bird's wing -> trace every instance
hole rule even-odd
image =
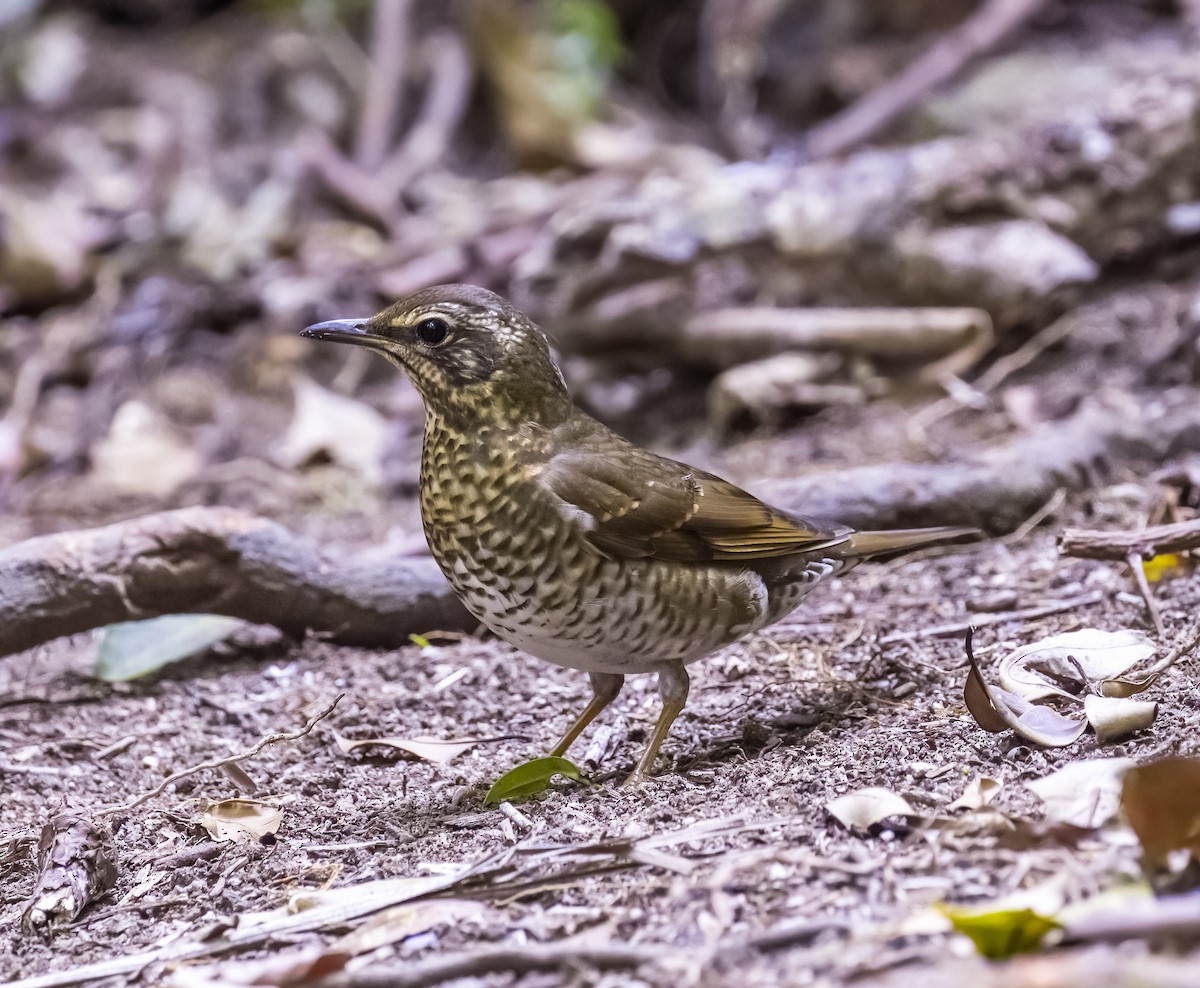
[[[590,541],[605,554],[630,558],[653,558],[676,561],[747,560],[784,556],[838,544],[847,540],[852,530],[841,527],[824,527],[774,509],[734,485],[715,476],[622,442],[619,446],[598,450],[571,449],[553,455],[539,472],[538,485],[555,498],[562,513],[587,530]]]

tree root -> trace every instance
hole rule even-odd
[[[102,528],[36,537],[0,551],[0,655],[15,653],[55,638],[114,623],[185,612],[216,613],[274,626],[297,638],[311,631],[326,634],[336,642],[371,647],[393,647],[405,643],[407,634],[437,628],[469,630],[478,625],[457,600],[432,560],[371,551],[337,561],[276,523],[227,508],[197,507],[146,516]]]

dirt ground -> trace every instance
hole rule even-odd
[[[951,466],[1071,425],[1089,402],[1152,422],[1200,405],[1200,4],[1095,0],[614,3],[625,67],[593,69],[589,83],[611,84],[602,115],[558,121],[526,74],[552,25],[518,22],[512,60],[501,31],[477,31],[463,11],[560,4],[38,0],[0,5],[0,551],[23,540],[190,506],[227,506],[280,522],[340,559],[369,546],[421,552],[416,490],[422,416],[418,396],[380,361],[297,338],[306,323],[367,313],[416,288],[459,279],[500,290],[558,336],[566,378],[585,407],[633,440],[745,485],[904,461]],[[935,906],[997,904],[1065,917],[1111,901],[1132,919],[1143,872],[1138,840],[1119,818],[1088,830],[1056,823],[1028,784],[1085,759],[1200,754],[1196,655],[1186,654],[1148,689],[1158,719],[1121,742],[1048,749],[978,727],[964,706],[966,628],[987,671],[1014,647],[1075,628],[1155,630],[1125,564],[1060,557],[1055,537],[1068,526],[1131,532],[1196,507],[1198,437],[1137,432],[1142,448],[1028,466],[1064,488],[1015,533],[855,570],[817,589],[791,617],[692,666],[692,694],[645,786],[622,788],[660,711],[653,677],[636,677],[570,754],[588,779],[490,808],[484,794],[507,769],[547,751],[589,696],[586,676],[531,660],[488,635],[440,635],[374,652],[257,628],[144,679],[106,685],[93,675],[99,631],[0,658],[0,980],[38,988],[83,983],[217,986],[550,985],[1094,986],[1195,986],[1198,957],[1192,940],[1109,934],[986,962]],[[744,351],[736,333],[705,348],[687,340],[712,312],[879,306],[907,326],[911,307],[968,307],[974,333],[935,353],[821,341],[773,399],[716,417],[708,389],[734,371],[779,374],[792,342]],[[117,879],[75,922],[47,937],[24,929],[42,826],[65,811],[107,827]],[[212,801],[260,799],[283,813],[273,840],[216,842],[198,821]],[[935,79],[840,151],[813,139],[877,92],[894,101],[912,64]],[[1200,582],[1189,567],[1156,583],[1165,651],[1195,630]],[[862,828],[839,823],[828,804],[865,786],[886,789],[912,809]],[[376,745],[345,751],[339,737],[478,741],[441,765]],[[935,403],[946,412],[919,442],[911,425]],[[279,733],[293,735],[225,768],[215,766]],[[967,806],[981,779],[1000,783],[990,804]],[[959,49],[948,69],[917,60]],[[304,396],[321,395],[300,430]]]
[[[482,945],[554,942],[653,945],[656,957],[638,965],[588,957],[546,973],[474,972],[463,984],[1029,984],[1074,984],[1099,969],[1108,984],[1188,984],[1195,956],[1155,957],[1143,943],[1088,947],[995,965],[974,957],[965,939],[928,924],[931,903],[976,903],[1050,885],[1075,902],[1137,878],[1139,849],[1123,827],[1085,831],[1039,826],[1041,803],[1022,783],[1083,758],[1195,753],[1200,706],[1192,657],[1179,662],[1150,691],[1161,707],[1155,726],[1117,745],[1099,746],[1089,734],[1068,749],[1045,750],[978,728],[963,708],[964,635],[923,636],[929,628],[1100,591],[1099,602],[1033,621],[1002,621],[980,628],[975,647],[986,665],[1010,646],[1078,627],[1148,628],[1144,607],[1118,564],[1058,558],[1053,533],[1070,522],[1134,527],[1160,494],[1145,480],[1117,476],[1105,489],[1071,497],[1050,522],[1029,533],[914,560],[862,567],[816,591],[793,617],[694,666],[692,696],[659,760],[658,777],[639,789],[620,788],[658,712],[653,677],[637,677],[573,753],[593,785],[562,784],[509,810],[482,806],[488,786],[508,768],[547,749],[588,695],[585,676],[531,660],[497,640],[473,638],[374,652],[266,637],[251,648],[222,648],[149,679],[108,688],[88,678],[96,643],[86,635],[0,661],[6,834],[34,831],[62,807],[84,811],[129,800],[180,769],[248,747],[266,733],[294,730],[342,693],[340,705],[304,738],[270,747],[243,764],[258,797],[283,808],[283,824],[273,845],[215,845],[194,823],[207,801],[247,794],[224,772],[203,771],[111,821],[120,873],[112,891],[49,942],[20,932],[19,917],[37,871],[29,850],[4,861],[1,976],[23,979],[210,936],[306,891],[451,872],[505,849],[648,841],[666,854],[478,896],[482,904],[414,923],[411,935],[375,950],[371,962],[413,964]],[[867,785],[887,787],[926,816],[849,831],[826,811],[830,799]],[[282,519],[304,530],[364,543],[383,522],[412,523],[411,505],[393,498],[373,512],[295,512]],[[478,745],[443,766],[374,748],[342,754],[333,733],[351,737],[512,738]],[[246,957],[279,955],[331,942],[354,923],[274,939],[225,960],[220,983],[236,983]],[[1157,586],[1169,639],[1188,628],[1200,596],[1197,581],[1182,577]],[[980,775],[1004,783],[990,808],[973,812],[948,807]],[[864,449],[893,427],[896,409],[878,404],[856,418]],[[719,468],[758,458],[761,439],[733,445],[709,464]],[[801,427],[809,441],[835,443],[839,417]],[[188,975],[153,962],[136,974],[149,983]]]

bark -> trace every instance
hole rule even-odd
[[[191,508],[147,516],[92,530],[60,533],[28,540],[0,551],[0,654],[11,654],[52,639],[112,623],[184,612],[217,613],[275,626],[297,638],[310,631],[327,634],[335,642],[373,647],[393,647],[406,643],[408,633],[438,629],[469,630],[477,625],[458,601],[432,560],[372,551],[337,559],[273,522],[225,508]]]
[[[886,464],[755,485],[755,493],[771,503],[808,517],[835,519],[862,529],[938,525],[973,525],[995,534],[1014,530],[1059,491],[1089,488],[1119,465],[1160,462],[1163,457],[1200,448],[1200,407],[1185,401],[1178,408],[1149,412],[1131,403],[1113,407],[1091,403],[1066,421],[1050,423],[1029,436],[959,463],[927,464]]]

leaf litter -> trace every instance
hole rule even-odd
[[[1085,629],[1049,637],[1017,648],[1002,660],[997,669],[998,683],[988,683],[974,654],[972,630],[966,636],[966,650],[970,667],[963,693],[965,704],[978,725],[993,734],[1011,729],[1024,738],[1047,747],[1064,747],[1078,740],[1090,726],[1102,743],[1115,740],[1149,727],[1158,715],[1158,703],[1130,698],[1145,689],[1185,651],[1178,647],[1161,662],[1150,664],[1158,649],[1143,633],[1129,629],[1113,632]]]

